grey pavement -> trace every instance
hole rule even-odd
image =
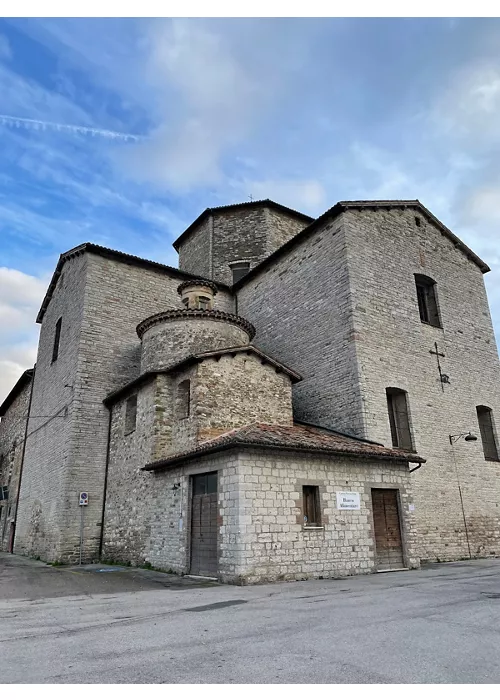
[[[57,568],[12,555],[0,554],[0,639],[1,683],[500,683],[500,559],[432,565],[422,570],[337,579],[275,584],[247,587],[223,586],[143,570],[101,566]]]

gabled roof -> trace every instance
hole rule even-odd
[[[8,395],[4,400],[0,407],[0,417],[4,416],[17,397],[19,396],[22,391],[32,380],[34,372],[34,367],[25,371],[20,377]]]
[[[250,280],[283,255],[292,249],[300,242],[316,231],[319,226],[323,225],[326,221],[335,217],[350,209],[392,209],[397,208],[404,209],[411,208],[416,210],[433,224],[459,249],[485,273],[490,271],[490,267],[436,217],[418,200],[354,200],[352,201],[340,201],[301,231],[248,272],[245,276],[233,285],[232,289],[236,290],[242,287]]]
[[[114,260],[139,267],[157,270],[184,280],[193,279],[193,274],[185,272],[177,268],[119,251],[107,248],[93,243],[87,242],[67,251],[60,255],[58,262],[36,320],[40,324],[51,299],[61,273],[65,262],[70,259],[86,252],[93,253],[105,258]],[[217,283],[217,288],[229,289],[228,286],[221,283]],[[210,280],[206,281],[214,284]]]
[[[301,381],[302,376],[285,365],[281,363],[252,345],[227,348],[192,355],[161,370],[151,370],[142,374],[130,382],[106,396],[103,402],[106,406],[111,406],[133,390],[147,383],[152,379],[161,374],[168,374],[182,370],[190,366],[211,358],[217,359],[225,355],[235,355],[241,353],[248,354],[252,354],[259,358],[263,364],[268,364],[274,367],[277,372],[281,372],[288,375],[293,383]]]
[[[229,431],[215,438],[202,443],[194,449],[173,455],[165,459],[146,464],[142,469],[146,471],[154,471],[168,469],[180,463],[199,456],[236,448],[272,449],[322,454],[370,459],[378,459],[390,461],[424,463],[424,459],[413,453],[394,448],[388,448],[376,443],[366,441],[328,429],[297,422],[290,426],[256,423]]]
[[[178,252],[180,244],[184,242],[190,233],[201,224],[210,215],[214,213],[218,213],[240,209],[250,209],[255,208],[268,207],[280,212],[285,213],[303,221],[308,224],[315,219],[305,214],[289,208],[274,201],[269,199],[258,200],[208,208],[201,213],[194,222],[190,224],[186,230],[179,236],[173,244],[174,248]]]

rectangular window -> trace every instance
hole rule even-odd
[[[0,501],[3,500],[8,500],[9,494],[9,490],[7,485],[3,486],[0,486]]]
[[[303,512],[304,526],[321,526],[321,516],[319,494],[319,487],[311,485],[303,485]]]
[[[485,406],[477,406],[476,408],[484,455],[485,459],[489,460],[498,461],[499,459],[497,446],[493,426],[492,413],[491,409]]]
[[[55,362],[58,358],[61,332],[62,322],[62,318],[59,318],[56,324],[55,329],[53,348],[52,357],[52,362]]]
[[[129,434],[136,430],[137,406],[137,393],[127,399],[125,409],[125,426],[124,431],[125,435]]]
[[[235,263],[231,265],[232,272],[233,276],[233,284],[234,284],[244,277],[248,272],[250,268],[250,262],[242,262],[240,263]]]
[[[437,327],[441,327],[437,302],[435,283],[432,279],[422,275],[415,275],[415,279],[418,305],[420,318],[421,322]]]
[[[392,442],[393,446],[412,451],[414,450],[410,429],[407,398],[406,392],[402,390],[394,388],[387,388],[386,393],[388,410],[391,432]]]

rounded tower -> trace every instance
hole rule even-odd
[[[255,334],[255,329],[248,321],[236,315],[213,309],[213,299],[217,292],[217,286],[208,280],[186,280],[178,286],[178,292],[181,298],[183,308],[171,309],[146,318],[137,327],[137,332],[142,341],[141,373],[167,368],[194,354],[233,347],[247,346]]]

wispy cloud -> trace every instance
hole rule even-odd
[[[66,132],[79,135],[94,136],[100,136],[111,140],[134,141],[138,141],[142,137],[132,134],[126,133],[92,127],[88,127],[69,124],[65,124],[35,119],[29,119],[16,116],[0,114],[0,124],[6,126],[17,128],[24,128],[38,131],[47,129],[59,132]]]

